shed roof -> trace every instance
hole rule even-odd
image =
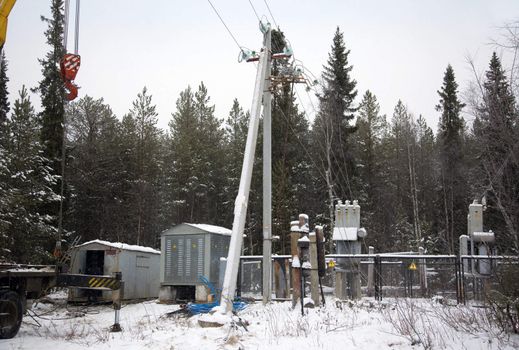
[[[161,234],[189,234],[206,233],[210,233],[228,236],[232,234],[232,230],[222,227],[213,225],[205,224],[200,224],[184,223],[175,226],[165,231]]]
[[[127,243],[116,242],[112,242],[100,240],[96,239],[98,240],[94,240],[86,242],[76,247],[77,248],[86,246],[92,244],[98,244],[113,248],[115,248],[123,250],[136,251],[155,254],[161,254],[160,251],[154,249],[150,247],[146,247],[142,246],[126,244]]]

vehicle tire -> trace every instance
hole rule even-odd
[[[8,339],[12,338],[17,334],[19,329],[21,325],[23,314],[23,309],[20,297],[16,292],[12,291],[7,291],[5,292],[0,292],[0,339]]]

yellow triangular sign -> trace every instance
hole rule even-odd
[[[408,268],[409,270],[413,270],[413,271],[417,269],[416,265],[413,261],[409,266]]]

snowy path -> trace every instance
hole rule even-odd
[[[301,317],[299,307],[292,311],[289,303],[277,303],[264,307],[260,303],[252,305],[240,313],[241,318],[249,322],[248,332],[241,327],[201,328],[197,322],[198,317],[187,318],[169,318],[161,317],[167,312],[175,310],[178,306],[156,304],[152,301],[126,305],[121,312],[122,333],[111,333],[107,330],[113,322],[113,312],[108,306],[57,308],[49,304],[40,304],[33,310],[46,319],[36,318],[42,327],[34,327],[34,320],[26,316],[18,336],[9,340],[0,340],[0,349],[5,350],[39,349],[43,350],[116,349],[132,350],[137,349],[169,350],[176,349],[331,349],[422,349],[429,345],[434,349],[518,349],[519,337],[507,337],[485,324],[484,320],[465,322],[460,320],[464,314],[468,319],[480,315],[481,309],[439,305],[430,301],[416,300],[411,303],[404,300],[381,304],[366,300],[354,305],[336,304],[331,298],[325,308],[306,310],[307,316]]]

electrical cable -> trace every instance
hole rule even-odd
[[[261,21],[259,16],[254,6],[251,1],[252,0],[248,0],[248,1],[252,8],[259,23]]]
[[[279,27],[276,22],[274,17],[266,0],[264,0],[264,2],[271,16],[276,27],[279,28]]]
[[[206,303],[198,304],[188,303],[185,308],[187,312],[193,315],[210,312],[214,307],[219,306],[219,301],[218,294],[219,294],[215,286],[209,281],[207,277],[203,276],[199,276],[200,281],[206,286],[217,299],[217,301],[210,303]],[[240,311],[249,305],[242,301],[233,301],[233,311]]]
[[[231,31],[228,27],[223,19],[220,15],[215,7],[210,0],[207,0],[222,23],[226,29],[233,40],[236,44],[239,49],[242,50],[242,48]]]

